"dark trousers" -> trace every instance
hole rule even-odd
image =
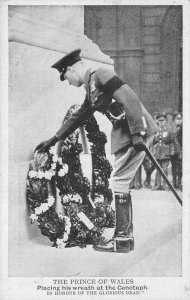
[[[144,161],[143,162],[143,166],[146,174],[146,178],[144,182],[144,185],[148,187],[152,186],[151,185],[151,176],[155,168],[151,161],[150,160],[146,154]]]
[[[182,159],[178,157],[180,156],[178,155],[173,155],[171,158],[172,174],[173,184],[175,188],[181,188],[182,182],[181,183],[182,179]]]
[[[168,171],[169,161],[170,163],[169,159],[165,159],[167,160],[158,160],[158,162],[166,175],[167,177],[168,175]],[[159,188],[160,187],[166,188],[166,184],[164,180],[161,177],[160,171],[159,173],[157,170],[156,175],[156,184]]]

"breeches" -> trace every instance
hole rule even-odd
[[[167,170],[168,166],[169,166],[169,162],[171,161],[168,160],[158,160],[158,162],[163,170]]]
[[[123,193],[128,193],[129,191],[129,187],[130,183],[134,177],[136,172],[142,163],[144,159],[145,155],[145,151],[136,151],[133,146],[131,146],[126,149],[119,151],[115,154],[113,177],[113,188],[114,192]],[[146,138],[144,141],[147,147],[149,147],[149,146],[152,141],[154,137],[154,135],[151,136]]]
[[[145,158],[143,162],[143,166],[146,174],[147,176],[150,175],[151,175],[155,168],[151,161],[150,160],[146,155]]]

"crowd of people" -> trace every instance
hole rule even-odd
[[[170,108],[165,110],[161,113],[155,112],[153,116],[159,128],[159,129],[155,135],[154,139],[150,148],[151,151],[154,156],[167,176],[171,168],[172,185],[177,189],[182,190],[182,114],[176,111],[174,112]],[[154,190],[168,190],[169,188],[165,182],[161,177],[160,172],[154,172],[155,168],[148,157],[145,155],[144,161],[138,169],[130,187],[132,189],[139,189],[143,187]],[[144,168],[145,180],[142,180],[142,171]]]

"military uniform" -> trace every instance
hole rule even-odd
[[[177,188],[181,189],[182,187],[182,124],[176,124],[173,132],[174,138],[173,152],[171,158],[172,167],[173,183],[174,187]],[[177,117],[182,118],[180,113],[176,113],[175,117]]]
[[[63,139],[79,126],[84,123],[87,117],[96,111],[98,111],[104,114],[108,109],[109,105],[113,99],[121,104],[126,114],[127,120],[123,122],[123,126],[113,127],[111,135],[111,154],[115,154],[125,147],[130,145],[132,141],[131,137],[143,131],[146,131],[146,137],[153,135],[157,129],[157,126],[152,118],[138,98],[134,91],[125,83],[120,80],[115,72],[108,69],[100,68],[95,71],[88,70],[85,76],[85,87],[87,94],[87,96],[84,103],[79,110],[79,111],[72,115],[70,119],[60,128],[56,134],[59,139]]]
[[[156,158],[166,175],[168,175],[168,168],[171,154],[170,149],[171,142],[173,138],[172,132],[167,125],[161,125],[159,126],[159,130],[155,136],[154,138],[152,151],[155,158]],[[164,180],[162,185],[161,180],[161,176],[159,172],[157,172],[156,175],[156,186],[152,189],[156,190],[163,189],[168,189],[168,188],[165,183],[165,181]],[[161,114],[158,118],[162,117],[165,118],[165,116]]]
[[[143,163],[144,170],[146,174],[146,177],[144,183],[143,183],[146,188],[151,188],[151,176],[154,170],[155,170],[155,166],[152,163],[148,156],[146,155],[144,160]],[[158,112],[154,112],[153,114],[153,118],[158,126],[159,126],[159,123],[157,118],[159,117],[160,113]],[[150,145],[150,150],[152,153],[152,145]],[[156,186],[157,185],[156,180],[155,181],[154,185]]]
[[[182,118],[180,113],[175,112],[173,115],[174,118],[173,123],[168,124],[168,126],[170,129],[172,133],[172,139],[170,145],[170,155],[171,165],[173,184],[175,188],[181,188],[182,167],[182,142],[181,144],[182,138],[182,126],[180,125],[176,125],[174,121],[176,117]],[[181,134],[181,138],[180,136]]]
[[[177,179],[176,182],[177,180],[177,188],[182,189],[182,149],[183,151],[182,146],[182,133],[183,135],[182,130],[182,125],[178,126],[177,125],[176,141],[179,146],[179,153],[177,159],[176,175]]]
[[[146,174],[146,177],[144,183],[143,183],[146,188],[151,188],[151,176],[155,168],[154,166],[147,155],[146,155],[144,159],[143,164],[144,170]]]
[[[143,139],[148,146],[154,134],[157,129],[157,125],[138,98],[134,91],[125,83],[121,81],[116,73],[113,70],[102,68],[95,70],[87,69],[84,80],[84,84],[86,91],[86,98],[80,109],[69,118],[56,133],[57,139],[64,139],[80,126],[82,126],[89,117],[96,111],[103,113],[111,120],[113,127],[111,134],[111,153],[115,155],[113,178],[113,187],[115,196],[116,218],[116,224],[115,237],[126,238],[130,240],[131,246],[130,251],[133,247],[132,203],[129,188],[130,183],[143,160],[145,155],[144,151],[138,151],[134,145],[136,137],[140,137],[142,133],[146,133]],[[113,107],[116,102],[124,113],[124,118],[113,118]],[[64,58],[52,66],[61,71],[60,64],[65,63]],[[97,246],[96,250],[110,251],[105,244]],[[61,80],[64,80],[63,76],[61,75]],[[120,248],[119,252],[123,252]],[[123,250],[125,252],[125,246]]]
[[[137,151],[132,145],[132,136],[140,134],[140,132],[145,131],[147,136],[144,139],[145,143],[149,144],[157,128],[157,127],[154,121],[140,101],[135,93],[127,84],[120,81],[117,75],[114,71],[102,68],[98,68],[96,71],[88,70],[85,77],[85,86],[87,94],[86,100],[77,113],[73,114],[69,120],[64,124],[56,134],[59,139],[66,138],[73,130],[82,125],[88,116],[95,111],[98,111],[106,115],[113,98],[122,105],[127,118],[122,121],[118,125],[114,123],[111,134],[111,153],[115,155],[113,178],[113,187],[115,195],[116,215],[116,234],[118,236],[120,232],[130,238],[133,234],[132,229],[133,228],[131,219],[132,213],[128,213],[132,208],[131,197],[129,194],[129,186],[136,172],[144,159],[145,153],[141,151]]]

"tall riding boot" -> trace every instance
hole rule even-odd
[[[182,190],[182,175],[180,174],[178,175],[177,188],[180,188],[178,189]]]
[[[128,252],[134,249],[133,227],[132,219],[133,215],[132,210],[132,202],[130,192],[126,194],[115,194],[115,199],[116,219],[115,242],[114,244],[115,248],[114,250],[117,252]]]
[[[162,189],[165,190],[169,190],[169,188],[167,184],[163,178],[163,180]],[[163,168],[163,170],[166,176],[168,177],[168,168]]]
[[[177,188],[177,176],[174,172],[173,174],[173,184],[174,188]]]
[[[112,240],[105,240],[107,239],[103,238],[100,240],[99,244],[94,246],[94,249],[98,251],[113,252],[128,252],[134,249],[133,227],[132,220],[132,204],[131,197],[130,193],[127,194],[117,193],[115,195],[115,199],[116,221],[116,225],[115,234]]]
[[[156,184],[152,189],[153,190],[161,190],[161,177],[160,172],[159,174],[157,171],[155,180]]]
[[[133,236],[133,232],[132,215],[132,204],[131,197],[130,193],[127,194],[117,193],[115,195],[115,200],[116,220],[116,225],[115,236]]]
[[[147,188],[151,188],[151,173],[147,171],[146,174],[146,178],[144,182],[144,186]]]

